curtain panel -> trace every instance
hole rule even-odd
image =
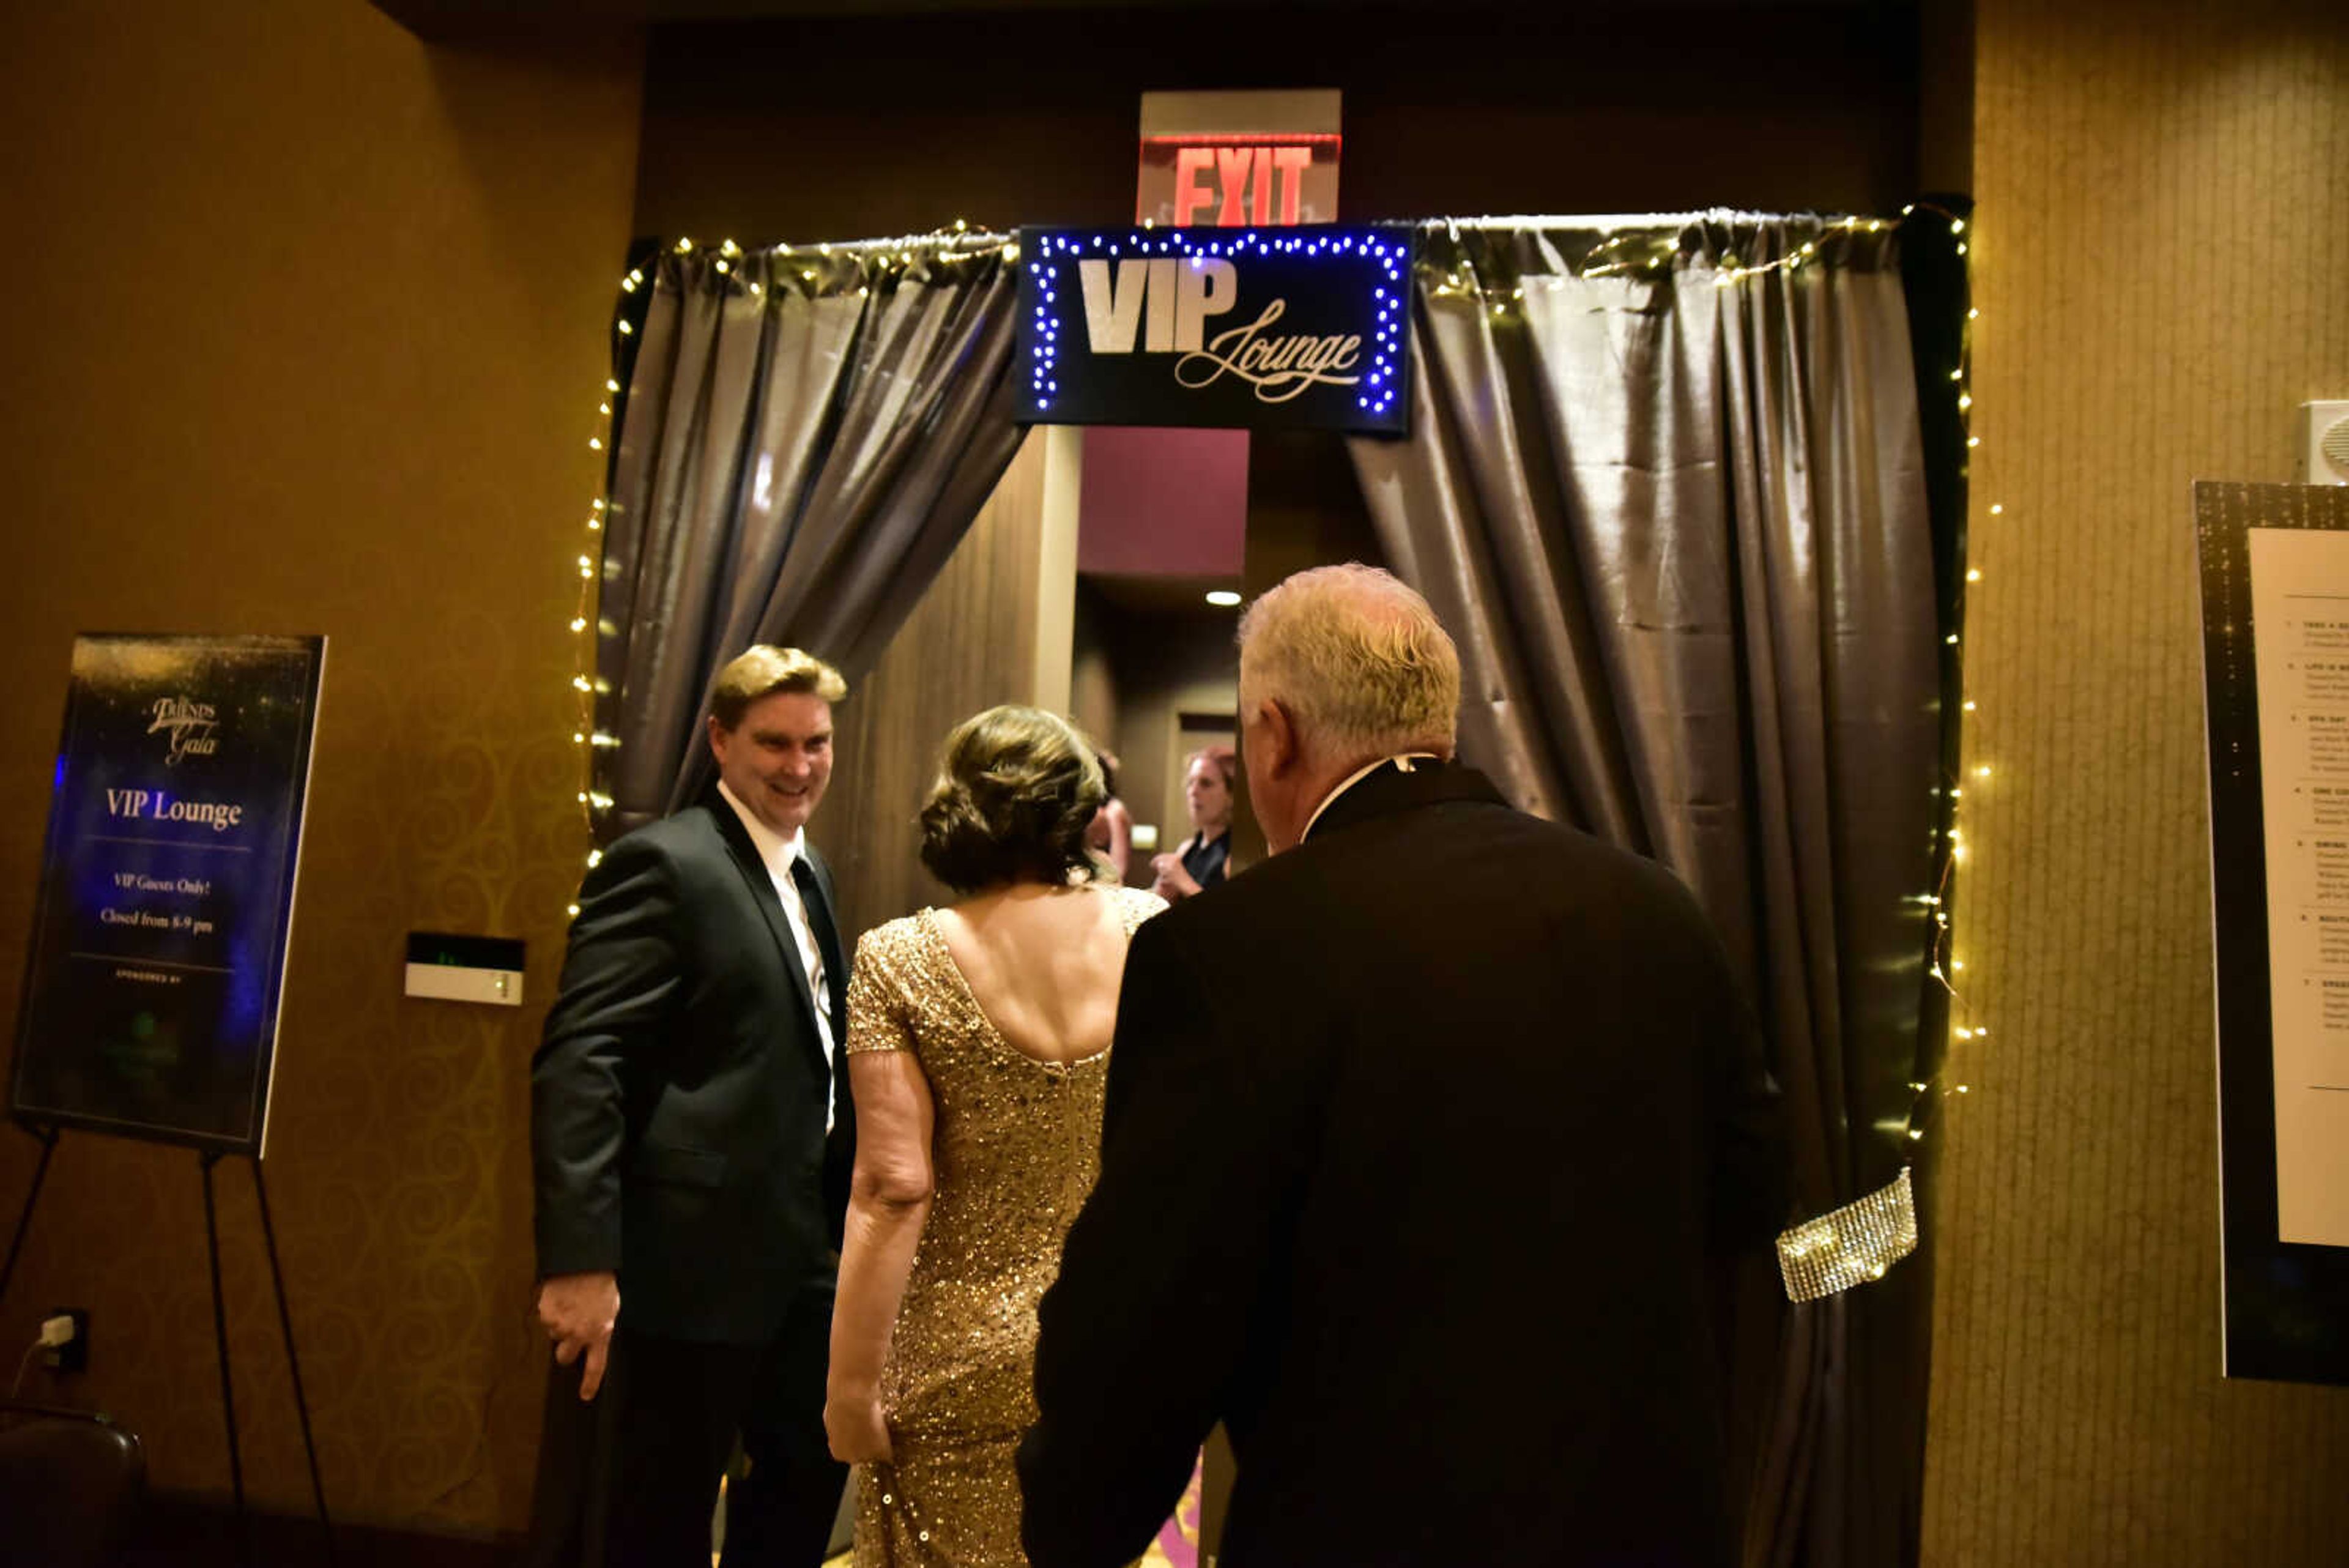
[[[1008,375],[1015,340],[1016,253],[1010,235],[963,234],[760,251],[681,246],[661,252],[630,278],[649,290],[614,440],[598,596],[592,818],[598,845],[690,802],[709,783],[711,761],[696,736],[716,670],[753,642],[802,646],[854,678],[870,669],[967,530],[1019,447]]]
[[[1403,441],[1353,437],[1349,447],[1384,551],[1457,634],[1464,670],[1460,748],[1517,804],[1660,860],[1684,879],[1713,918],[1762,1023],[1789,1116],[1801,1217],[1826,1211],[1890,1180],[1906,1162],[1929,959],[1941,725],[1934,562],[1911,349],[1893,225],[1878,221],[1713,213],[1654,218],[1440,221],[1421,228],[1412,434]],[[1870,1355],[1920,1362],[1928,1341],[1922,1300],[1875,1288],[1798,1308],[1749,1289],[1737,1331],[1741,1448],[1752,1460],[1747,1562],[1877,1568],[1910,1555],[1922,1453],[1908,1454],[1909,1421],[1876,1419]]]

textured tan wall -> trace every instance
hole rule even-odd
[[[331,639],[283,1023],[268,1180],[331,1504],[347,1518],[494,1530],[524,1519],[543,1351],[525,1326],[529,1262],[525,1063],[553,979],[579,850],[567,687],[574,556],[600,461],[585,447],[605,369],[604,331],[628,233],[640,71],[633,41],[537,47],[510,55],[427,48],[360,0],[243,0],[230,5],[83,0],[16,10],[0,70],[0,204],[13,234],[0,265],[7,326],[0,412],[11,459],[0,627],[0,964],[22,961],[70,638],[78,628],[324,632]],[[91,1307],[93,1370],[77,1381],[35,1374],[26,1393],[111,1408],[144,1435],[156,1483],[192,1491],[227,1490],[196,1158],[188,1151],[70,1134],[59,1149],[0,1329],[9,1369],[46,1306]],[[298,1510],[308,1496],[247,1170],[218,1172],[248,1487],[264,1505]],[[424,927],[526,938],[533,1005],[508,1011],[401,999],[402,933]],[[34,1166],[27,1139],[0,1129],[0,1223],[13,1222]]]
[[[1032,431],[967,533],[871,674],[857,682],[837,713],[836,772],[821,816],[810,832],[834,870],[843,936],[852,950],[859,933],[926,906],[949,902],[954,897],[919,864],[918,811],[936,775],[940,745],[950,728],[973,713],[1003,702],[1036,703],[1039,616],[1048,561],[1056,564],[1064,582],[1073,578],[1072,550],[1056,560],[1048,549],[1044,520],[1049,432]]]
[[[1953,1077],[1972,1088],[1951,1119],[1938,1220],[1940,1256],[1923,1558],[1928,1564],[2340,1564],[2349,1547],[2349,1390],[2221,1381],[2211,979],[2191,480],[2288,478],[2292,407],[2308,397],[2349,395],[2349,26],[2337,5],[1983,0],[1979,8],[1975,377],[1972,561],[1983,573],[1969,611],[1969,762],[1995,771],[1964,782],[1970,862],[1956,925],[1973,1013],[1992,1035],[1957,1047]]]

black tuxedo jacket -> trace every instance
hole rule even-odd
[[[1020,1449],[1027,1543],[1036,1568],[1106,1568],[1133,1560],[1169,1509],[1211,1424],[1226,1423],[1238,1466],[1223,1547],[1226,1568],[1372,1568],[1383,1564],[1715,1564],[1730,1563],[1707,1264],[1713,1253],[1762,1242],[1779,1222],[1782,1162],[1754,1033],[1715,939],[1688,892],[1659,866],[1506,807],[1480,774],[1433,763],[1375,773],[1332,803],[1303,845],[1146,923],[1130,948],[1109,1075],[1101,1181],[1069,1237],[1058,1282],[1043,1300],[1036,1380],[1040,1418]]]
[[[838,1239],[854,1140],[853,1106],[824,1057],[808,983],[787,915],[751,841],[730,805],[712,790],[703,802],[616,841],[584,881],[557,999],[533,1064],[533,1135],[539,1272],[618,1272],[624,1324],[644,1333],[712,1343],[764,1344],[779,1327],[789,1295],[822,1268]],[[824,955],[834,1001],[834,1040],[843,1045],[847,973],[840,953]],[[826,1138],[826,1106],[837,1096],[837,1131]],[[833,897],[829,874],[810,852],[826,900]]]

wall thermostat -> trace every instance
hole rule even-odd
[[[520,1005],[523,998],[524,943],[520,940],[450,933],[409,932],[404,991],[409,996],[503,1005]]]
[[[2306,484],[2349,485],[2349,400],[2328,400],[2302,403],[2298,449],[2298,482]]]

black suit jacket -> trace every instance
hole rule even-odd
[[[715,790],[701,803],[616,841],[583,883],[560,988],[532,1069],[538,1267],[542,1274],[615,1269],[620,1276],[623,1323],[641,1332],[709,1343],[762,1344],[776,1331],[788,1300],[837,1245],[854,1137],[853,1106],[826,1064],[807,981],[786,913],[740,820]],[[825,955],[834,1002],[834,1040],[844,1045],[845,970],[837,952]],[[837,1130],[826,1138],[826,1106],[838,1095]],[[810,851],[826,899],[833,896],[829,874]]]
[[[1151,920],[1130,948],[1110,1071],[1100,1183],[1069,1237],[1059,1281],[1043,1300],[1036,1380],[1040,1418],[1020,1449],[1027,1543],[1036,1568],[1108,1568],[1135,1557],[1173,1501],[1211,1424],[1226,1423],[1239,1469],[1222,1551],[1226,1567],[1728,1563],[1721,1411],[1706,1283],[1708,1257],[1766,1239],[1781,1216],[1781,1158],[1754,1034],[1716,940],[1688,892],[1658,866],[1506,807],[1478,774],[1424,763],[1407,774],[1384,767],[1332,803],[1304,845]]]

